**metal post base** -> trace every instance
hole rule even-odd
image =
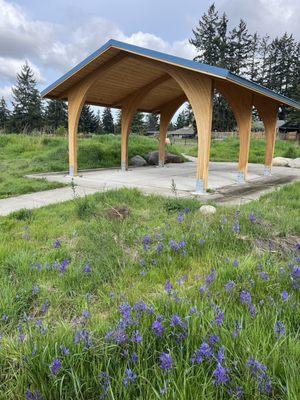
[[[158,165],[160,167],[164,167],[165,163],[164,160],[159,160]]]
[[[127,172],[128,168],[125,161],[121,161],[121,171],[125,172],[126,170]]]
[[[197,179],[196,182],[196,190],[193,192],[191,193],[194,195],[202,195],[206,194],[206,191],[204,187],[204,180],[200,179]]]
[[[241,171],[238,171],[237,176],[237,182],[240,183],[245,183],[246,181],[245,177],[245,173]]]
[[[271,167],[269,166],[265,166],[264,169],[264,176],[270,176],[271,174]]]

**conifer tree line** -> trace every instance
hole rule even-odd
[[[195,61],[229,69],[232,73],[242,76],[289,97],[300,100],[300,43],[296,41],[292,34],[285,33],[282,37],[270,38],[268,35],[261,37],[255,32],[249,32],[245,21],[241,20],[237,26],[229,28],[230,22],[225,12],[221,15],[213,3],[200,19],[198,24],[192,32],[190,43],[195,47],[197,54]],[[3,96],[0,100],[0,132],[30,133],[34,131],[40,131],[46,133],[64,133],[67,127],[67,106],[65,102],[57,100],[49,100],[45,102],[41,98],[33,72],[27,62],[17,75],[15,84],[12,90],[12,107],[8,108]],[[79,132],[88,133],[120,133],[121,127],[121,112],[117,113],[116,121],[114,121],[110,108],[106,108],[101,112],[95,113],[92,107],[84,104],[79,123]],[[233,130],[236,124],[232,112],[220,94],[214,94],[213,130],[224,131]],[[132,132],[141,133],[147,131],[157,131],[159,127],[159,119],[157,115],[137,112],[132,123]],[[175,124],[170,123],[170,130],[176,129],[195,124],[192,108],[188,106],[179,113]],[[283,106],[280,110],[279,118],[287,120],[300,121],[300,113],[289,109]]]

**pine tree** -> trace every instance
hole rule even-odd
[[[13,96],[12,104],[13,104],[12,124],[14,131],[19,132],[25,130],[29,132],[34,129],[40,129],[42,125],[42,107],[40,94],[36,87],[36,81],[33,72],[26,62],[22,67],[20,72],[17,76],[17,81],[16,86],[12,88]]]
[[[149,113],[148,113],[146,117],[146,129],[150,131],[155,131],[159,130],[159,118],[157,114]]]
[[[136,112],[133,118],[131,126],[131,130],[133,133],[142,134],[144,133],[145,125],[144,121],[144,117],[143,113],[139,112]]]
[[[288,115],[287,119],[289,122],[300,123],[300,110],[298,109],[292,109]],[[300,82],[292,94],[293,99],[294,99],[299,102],[300,102]]]
[[[103,132],[106,133],[114,133],[114,123],[111,111],[112,110],[108,107],[106,107],[103,112],[102,117],[102,122]]]
[[[10,113],[10,112],[7,107],[6,101],[5,100],[3,96],[0,101],[0,130],[7,131],[9,123]]]
[[[67,107],[66,103],[61,100],[49,100],[45,111],[45,122],[47,126],[48,127],[52,130],[54,130],[61,126],[63,127],[67,127],[68,120],[67,115]]]
[[[97,110],[96,118],[97,128],[95,132],[97,134],[102,134],[104,133],[103,130],[101,116],[100,110]]]
[[[247,74],[250,80],[257,82],[259,77],[259,58],[258,56],[260,43],[260,39],[256,31],[252,36],[251,42],[249,48],[249,56],[248,54],[249,60],[249,70]]]
[[[98,127],[98,123],[97,118],[89,105],[84,105],[82,109],[79,121],[79,131],[85,133],[94,133],[97,131]]]
[[[220,20],[218,21],[217,25],[217,29],[218,39],[217,37],[218,59],[216,65],[223,68],[227,68],[228,66],[228,40],[227,33],[228,23],[228,19],[225,13],[224,12]]]

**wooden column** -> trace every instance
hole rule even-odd
[[[69,146],[69,172],[70,176],[75,176],[78,174],[77,159],[77,141],[78,125],[81,111],[87,97],[88,91],[93,84],[100,78],[104,77],[105,73],[111,68],[122,60],[128,55],[119,53],[107,62],[103,64],[84,79],[80,83],[75,85],[64,94],[63,93],[62,98],[66,97],[68,100],[68,124]]]
[[[196,189],[194,194],[204,194],[206,191],[208,183],[208,173],[210,150],[211,135],[212,113],[213,82],[211,78],[207,76],[193,73],[193,72],[184,70],[180,71],[174,70],[170,68],[169,73],[177,82],[183,90],[193,110],[196,122],[198,135],[198,155],[196,179]]]
[[[252,94],[248,91],[240,87],[231,85],[224,82],[216,82],[216,88],[223,96],[229,104],[234,114],[237,123],[240,141],[238,171],[238,177],[237,175],[238,182],[245,182],[247,175],[248,162],[250,145],[252,116],[253,98]]]
[[[186,96],[184,95],[177,98],[161,107],[160,108],[160,125],[159,148],[159,167],[163,167],[165,163],[165,143],[167,131],[172,118],[177,110],[186,100]]]
[[[264,175],[269,176],[271,173],[275,144],[276,136],[276,126],[277,122],[279,105],[281,105],[275,101],[272,101],[268,99],[255,95],[254,98],[254,104],[258,112],[258,113],[264,124],[266,139],[266,147]]]
[[[147,95],[150,91],[164,82],[170,79],[170,75],[165,74],[160,77],[151,82],[150,82],[143,87],[122,99],[118,100],[115,104],[122,104],[121,133],[121,170],[125,172],[128,168],[128,143],[132,120],[141,102]]]

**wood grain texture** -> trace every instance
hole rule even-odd
[[[193,110],[197,127],[198,137],[198,157],[196,178],[197,182],[201,182],[201,185],[206,191],[208,183],[208,173],[210,149],[211,137],[212,113],[213,81],[210,77],[200,74],[196,74],[190,71],[167,68],[168,72],[178,83],[184,92]]]
[[[265,168],[266,166],[269,170],[271,172],[272,163],[274,154],[275,143],[276,139],[276,128],[278,116],[278,111],[280,104],[277,102],[269,100],[260,96],[255,95],[253,101],[258,113],[264,124],[265,129],[266,141]]]
[[[230,106],[236,119],[240,141],[239,155],[238,170],[240,175],[240,179],[243,180],[247,178],[247,172],[249,155],[251,131],[253,100],[252,93],[236,85],[218,81],[215,83],[215,87],[222,95],[226,100]]]
[[[169,102],[162,107],[161,106],[160,119],[160,123],[159,146],[159,166],[164,166],[165,160],[165,144],[168,128],[172,118],[180,106],[186,101],[186,97],[184,94],[179,97],[174,99],[173,101]]]

